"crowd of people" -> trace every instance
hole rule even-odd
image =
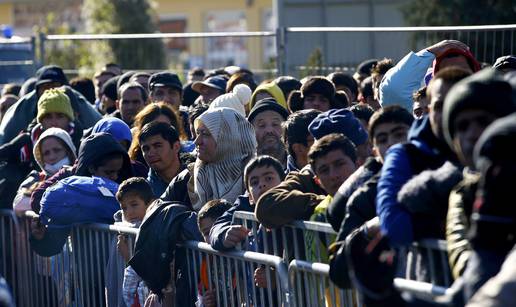
[[[42,258],[61,254],[72,225],[94,222],[123,225],[140,229],[133,251],[122,234],[110,252],[110,263],[106,269],[107,306],[220,306],[213,289],[206,280],[199,281],[203,290],[189,295],[192,282],[182,272],[188,265],[184,252],[175,247],[186,240],[205,241],[221,253],[238,248],[264,252],[262,243],[249,240],[250,228],[232,223],[235,211],[253,212],[265,232],[299,220],[329,223],[338,234],[333,245],[312,247],[325,250],[322,261],[330,264],[330,279],[342,289],[357,288],[367,306],[508,306],[516,303],[513,293],[516,234],[516,210],[510,205],[516,180],[516,153],[512,143],[516,138],[516,56],[501,56],[494,64],[478,63],[468,46],[459,41],[447,40],[409,54],[397,63],[389,59],[363,61],[353,76],[338,71],[325,76],[307,76],[300,80],[287,75],[261,81],[248,69],[231,66],[207,72],[200,68],[189,70],[185,86],[177,74],[167,71],[151,74],[139,71],[123,71],[117,64],[107,64],[91,78],[76,78],[69,81],[59,66],[44,66],[22,85],[9,84],[3,88],[0,104],[0,207],[11,209],[20,216],[30,209],[39,215],[31,221],[30,247]],[[393,279],[400,266],[400,249],[424,238],[447,240],[449,262],[454,280],[451,293],[435,302],[407,296],[395,289]],[[252,275],[257,287],[267,287],[265,270],[259,267]],[[127,266],[120,272],[114,263],[117,258]],[[416,270],[417,279],[425,280],[425,270]],[[85,245],[72,241],[78,254]],[[308,252],[305,259],[314,260]]]

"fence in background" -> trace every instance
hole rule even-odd
[[[116,250],[117,237],[124,234],[129,240],[130,251],[138,230],[122,226],[99,224],[90,224],[73,227],[70,231],[56,235],[53,242],[60,242],[55,246],[40,249],[56,256],[43,257],[36,254],[29,243],[30,223],[35,214],[29,211],[24,217],[18,217],[10,210],[0,210],[0,272],[12,287],[18,306],[105,306],[105,302],[121,289],[121,284],[114,282],[112,276],[117,276],[125,267],[125,263]],[[253,251],[236,250],[229,252],[218,252],[205,243],[189,241],[180,247],[185,251],[188,269],[187,273],[191,291],[200,297],[211,289],[219,306],[240,306],[244,305],[263,306],[277,305],[290,306],[362,306],[356,291],[339,289],[329,281],[329,265],[315,261],[310,261]],[[396,278],[394,283],[397,288],[420,296],[433,297],[444,294],[449,290],[445,287],[427,282]],[[290,232],[314,232],[318,236],[332,235],[324,223],[296,222],[284,229],[285,237]],[[414,245],[413,249],[442,249],[442,242],[430,240]],[[247,213],[238,212],[236,216],[247,223],[255,223]],[[257,286],[254,275],[257,270],[261,271],[263,278],[261,284]],[[272,239],[273,232],[268,232],[264,235]],[[300,244],[297,249],[300,253],[303,248]]]
[[[208,70],[229,65],[241,65],[254,71],[260,79],[273,77],[277,75],[290,75],[301,77],[310,74],[325,74],[340,70],[353,73],[357,64],[368,58],[393,58],[396,62],[411,50],[417,51],[445,39],[456,39],[468,44],[479,61],[491,63],[499,56],[516,53],[516,24],[506,25],[422,27],[295,27],[279,28],[274,31],[242,32],[178,33],[58,35],[41,36],[40,62],[47,48],[68,40],[81,41],[157,39],[164,40],[165,45],[179,45],[184,47],[177,49],[169,49],[168,67],[156,67],[155,70],[170,68],[185,73],[190,66],[201,66]],[[77,67],[65,67],[68,72],[77,72]],[[138,70],[140,67],[128,67],[124,69]]]

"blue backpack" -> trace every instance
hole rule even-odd
[[[112,224],[114,221],[113,216],[120,208],[115,196],[119,185],[115,182],[105,178],[96,177],[72,176],[61,180],[47,189],[44,194],[41,201],[40,218],[41,222],[45,225],[56,228],[67,227],[75,224],[90,223],[105,223]]]

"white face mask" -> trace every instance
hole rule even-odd
[[[57,162],[53,164],[51,164],[45,163],[44,168],[45,171],[51,175],[52,175],[58,172],[62,167],[66,165],[70,165],[70,160],[66,155],[65,158],[64,158]]]

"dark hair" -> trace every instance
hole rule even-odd
[[[373,88],[373,84],[372,77],[370,76],[366,78],[360,83],[360,91],[364,99],[368,97],[373,97],[374,95]]]
[[[139,135],[139,143],[141,144],[148,138],[153,136],[160,135],[161,137],[169,142],[171,147],[177,142],[179,141],[179,136],[176,129],[171,125],[161,122],[152,122],[145,125],[142,129]]]
[[[290,93],[295,90],[299,90],[301,87],[301,82],[295,78],[291,76],[280,76],[273,81],[281,90],[283,93],[284,97],[289,98]]]
[[[21,85],[13,83],[7,83],[9,84],[5,84],[2,90],[2,92],[1,96],[4,96],[10,94],[17,96],[19,96],[21,88]]]
[[[374,137],[375,130],[379,125],[387,123],[399,123],[404,124],[410,127],[414,119],[413,115],[404,108],[398,105],[389,105],[376,111],[371,117],[369,121],[369,135],[372,141]]]
[[[127,82],[120,86],[119,90],[118,91],[118,98],[121,99],[122,99],[122,93],[129,89],[136,89],[140,90],[142,99],[145,103],[148,99],[148,95],[147,91],[143,86],[138,83],[134,81],[132,82]]]
[[[450,85],[452,85],[465,78],[471,75],[471,73],[461,68],[451,66],[453,67],[446,67],[442,69],[437,73],[435,75],[432,79],[427,87],[427,91],[426,93],[429,98],[430,98],[430,92],[429,90],[431,86],[430,86],[434,81],[439,79],[446,83]]]
[[[322,112],[318,110],[312,109],[308,109],[295,112],[289,115],[286,120],[282,123],[283,131],[283,140],[287,147],[287,153],[296,159],[295,154],[293,150],[292,145],[298,143],[308,146],[307,142],[307,138],[310,134],[308,127],[313,120]]]
[[[321,138],[317,140],[311,148],[308,154],[308,160],[313,169],[315,168],[315,161],[319,158],[326,155],[330,152],[334,150],[340,150],[347,156],[355,163],[357,158],[355,145],[347,137],[340,133],[332,133]]]
[[[141,177],[134,177],[128,179],[124,181],[119,185],[118,190],[116,194],[116,198],[119,203],[123,200],[122,199],[128,195],[134,195],[140,198],[144,201],[147,206],[156,199],[153,193],[152,189],[150,185],[146,179]]]
[[[77,77],[72,79],[69,83],[72,88],[79,92],[92,104],[94,104],[96,99],[95,93],[95,89],[94,84],[92,80],[88,78]]]
[[[303,110],[303,100],[302,95],[300,90],[293,90],[289,95],[287,102],[288,107],[291,113],[298,111]]]
[[[349,109],[357,119],[364,120],[367,124],[374,112],[374,109],[367,104],[363,104],[361,103],[351,106]]]
[[[205,104],[197,104],[192,106],[189,111],[189,116],[188,121],[189,119],[189,124],[192,128],[194,125],[194,123],[195,119],[196,119],[207,110],[209,106]]]
[[[198,67],[192,67],[188,72],[189,75],[195,76],[199,76],[203,77],[205,76],[205,72],[202,68]]]
[[[238,72],[234,74],[233,74],[229,80],[228,81],[226,87],[226,93],[228,93],[232,91],[234,87],[238,84],[244,83],[244,84],[248,85],[252,92],[256,89],[257,85],[252,74],[245,72]]]
[[[418,101],[418,102],[427,97],[427,86],[424,86],[413,93],[412,97],[413,101]]]
[[[249,190],[249,174],[257,168],[262,167],[272,167],[278,174],[282,181],[285,177],[285,173],[282,164],[275,158],[271,156],[267,155],[261,155],[254,158],[248,162],[244,170],[244,182],[247,190]]]
[[[355,96],[358,96],[358,85],[355,79],[351,76],[342,72],[335,72],[330,74],[326,77],[333,82],[336,87],[343,86],[347,87]]]
[[[221,216],[233,206],[227,200],[221,199],[214,199],[216,200],[211,200],[202,206],[197,215],[198,224],[203,218],[210,218],[215,220]]]
[[[338,105],[340,109],[341,108],[345,108],[349,107],[350,103],[349,98],[345,91],[341,90],[335,92],[335,105]]]
[[[104,155],[98,159],[94,161],[92,161],[91,167],[96,170],[97,169],[102,166],[103,166],[109,162],[109,161],[120,158],[123,160],[124,158],[124,154],[118,151],[114,151],[116,152],[111,152]]]
[[[384,75],[387,71],[393,67],[394,67],[394,64],[392,59],[384,58],[376,63],[372,68],[371,71],[371,76]]]

